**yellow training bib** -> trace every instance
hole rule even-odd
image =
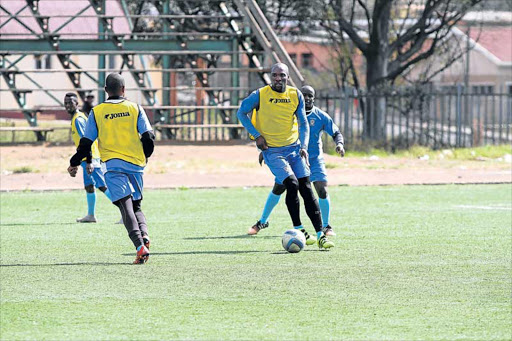
[[[72,116],[71,125],[71,136],[74,143],[76,147],[78,147],[80,139],[81,138],[76,128],[76,120],[79,116],[80,117],[87,121],[87,116],[82,112],[78,111]],[[92,155],[92,159],[96,159],[100,158],[100,154],[98,149],[98,145],[97,141],[94,141],[91,147]],[[85,157],[82,161],[86,161]]]
[[[125,100],[118,102],[105,102],[93,108],[94,115],[98,130],[98,145],[102,161],[105,162],[111,159],[120,159],[138,166],[143,167],[147,164],[137,127],[139,111],[139,106],[135,103]]]
[[[297,89],[293,87],[287,86],[286,91],[282,93],[273,91],[269,85],[259,89],[260,100],[259,103],[259,110],[252,115],[251,121],[255,127],[265,139],[269,147],[278,147],[290,145],[297,141],[299,137],[297,120],[295,115],[299,102]]]

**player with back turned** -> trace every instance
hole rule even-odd
[[[289,74],[288,67],[282,63],[277,63],[271,67],[271,85],[260,88],[252,93],[242,102],[237,114],[240,121],[248,131],[256,140],[257,147],[262,151],[265,162],[275,177],[275,181],[286,188],[286,204],[295,229],[299,229],[306,235],[306,243],[310,245],[315,243],[315,238],[306,232],[300,219],[300,203],[298,193],[303,197],[306,211],[317,233],[317,242],[320,249],[332,248],[335,244],[329,241],[322,230],[322,222],[319,205],[311,186],[309,169],[307,165],[308,156],[309,128],[304,107],[304,99],[302,93],[297,89],[287,85]],[[253,113],[255,109],[252,121],[248,115]]]
[[[111,200],[120,209],[125,227],[132,242],[137,250],[135,264],[143,264],[148,260],[150,242],[146,220],[141,208],[143,189],[143,173],[147,160],[153,153],[155,136],[144,109],[139,105],[124,98],[125,86],[123,77],[115,73],[107,75],[105,90],[109,96],[107,100],[93,108],[88,118],[84,136],[80,141],[76,154],[71,158],[68,170],[71,176],[75,176],[81,159],[87,156],[87,163],[91,158],[91,145],[97,139],[102,160],[106,166],[105,180],[111,193]]]

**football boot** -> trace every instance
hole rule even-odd
[[[268,227],[269,225],[269,223],[268,222],[264,223],[260,223],[262,222],[259,220],[251,227],[250,227],[248,231],[248,235],[256,235],[260,230]]]
[[[306,245],[312,245],[316,243],[317,241],[316,237],[309,235],[305,229],[301,229],[301,233],[302,231],[305,236],[306,240]]]
[[[326,236],[324,235],[322,235],[318,240],[318,245],[319,249],[324,250],[331,248],[335,246],[333,242],[328,240]]]
[[[142,264],[146,263],[148,259],[150,254],[149,251],[146,246],[142,245],[137,252],[136,257],[133,263],[134,264]]]

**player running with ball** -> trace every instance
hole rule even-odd
[[[286,189],[286,204],[295,229],[299,229],[305,234],[307,245],[315,244],[315,238],[307,234],[300,219],[300,204],[298,192],[304,200],[306,211],[317,233],[317,242],[320,249],[327,249],[333,247],[334,243],[329,241],[322,230],[322,221],[318,202],[314,195],[311,185],[309,168],[306,164],[308,157],[309,128],[304,107],[304,99],[302,93],[296,88],[287,86],[289,71],[285,64],[277,63],[271,67],[271,85],[260,88],[249,95],[242,103],[237,113],[238,118],[251,135],[255,138],[257,147],[262,151],[265,162],[274,175],[277,183],[283,185]],[[256,111],[252,120],[247,116]]]
[[[319,198],[319,204],[321,211],[323,232],[328,236],[334,236],[335,233],[329,223],[330,213],[330,199],[327,190],[327,178],[325,164],[322,149],[322,136],[324,131],[332,137],[336,146],[336,151],[342,158],[345,154],[343,137],[338,128],[328,114],[314,106],[315,94],[315,90],[310,86],[305,86],[300,89],[303,94],[305,103],[305,108],[310,129],[310,135],[308,147],[309,159],[311,174],[310,178],[313,183]],[[269,226],[268,219],[272,211],[279,201],[281,196],[286,190],[285,186],[276,182],[266,201],[261,217],[248,231],[249,236],[257,234],[260,230]],[[262,161],[260,153],[260,165]]]

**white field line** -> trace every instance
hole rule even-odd
[[[468,205],[458,205],[454,206],[457,208],[472,209],[493,210],[512,210],[512,206],[510,206],[506,204],[499,204],[495,205],[484,206]]]

